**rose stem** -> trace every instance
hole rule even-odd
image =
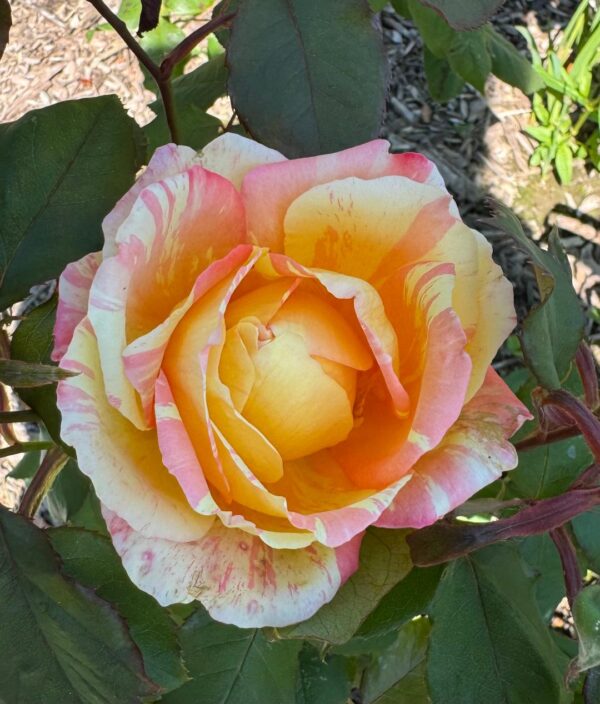
[[[0,412],[0,424],[5,424],[27,422],[39,422],[40,420],[39,416],[34,411],[28,410],[21,410],[19,411],[10,411]]]
[[[552,539],[558,552],[561,561],[565,584],[567,598],[572,609],[576,598],[582,586],[583,581],[574,547],[566,527],[564,525],[550,531],[549,535]]]
[[[0,458],[7,457],[16,454],[40,450],[45,450],[53,447],[54,443],[50,441],[34,441],[30,442],[15,443],[0,449]]]
[[[35,514],[43,498],[52,485],[57,475],[69,459],[61,448],[56,446],[48,450],[38,470],[32,479],[23,497],[18,510],[19,514],[32,518]]]

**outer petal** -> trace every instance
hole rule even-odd
[[[244,177],[250,170],[258,166],[279,162],[287,160],[282,154],[266,147],[254,141],[233,133],[225,133],[206,145],[199,154],[199,162],[204,168],[217,173],[231,181],[236,188],[240,188]]]
[[[178,484],[164,467],[154,431],[140,432],[106,401],[95,336],[88,320],[84,319],[76,329],[73,339],[62,362],[63,366],[80,373],[59,383],[58,388],[58,406],[62,414],[62,438],[75,448],[80,468],[92,481],[100,499],[105,505],[118,512],[142,535],[175,540],[194,540],[205,534],[211,525],[211,519],[196,514],[188,504]]]
[[[422,155],[413,153],[389,154],[389,142],[382,140],[373,141],[338,153],[295,160],[259,167],[249,172],[242,183],[242,193],[246,207],[249,233],[255,241],[277,252],[283,252],[283,222],[288,208],[295,199],[312,187],[332,181],[349,177],[372,179],[389,175],[399,175],[423,183],[427,183],[443,188],[443,182],[435,166]]]
[[[122,355],[128,343],[146,333],[166,319],[176,305],[187,297],[198,275],[213,261],[227,254],[245,239],[244,216],[240,197],[231,184],[221,177],[198,166],[194,166],[183,172],[143,189],[117,234],[118,253],[102,262],[94,280],[90,296],[89,317],[97,335],[103,372],[109,401],[138,427],[147,427],[138,398],[125,373]]]
[[[194,150],[186,146],[178,146],[174,144],[167,144],[157,149],[143,172],[131,189],[119,200],[115,207],[105,218],[103,222],[103,228],[105,239],[103,254],[106,257],[114,255],[116,251],[115,237],[119,228],[129,214],[140,192],[147,186],[158,181],[182,172],[191,165],[196,157]]]
[[[342,273],[376,283],[399,267],[422,259],[444,236],[457,220],[450,210],[451,197],[440,188],[422,184],[400,176],[389,176],[373,180],[349,178],[328,183],[308,190],[291,203],[284,220],[284,252],[303,265]]]
[[[402,488],[391,505],[375,525],[390,528],[412,527],[419,528],[429,525],[465,501],[482,488],[499,477],[503,472],[514,468],[517,463],[517,454],[513,446],[507,441],[526,420],[531,418],[529,411],[514,395],[493,369],[489,368],[483,385],[471,401],[465,407],[459,419],[436,449],[428,453],[415,465],[410,482]]]
[[[102,252],[94,252],[87,255],[75,262],[68,264],[60,277],[58,289],[59,295],[54,332],[54,348],[52,354],[52,360],[59,362],[65,353],[74,333],[75,329],[87,313],[90,290],[93,279],[102,259]]]
[[[331,600],[343,582],[358,566],[358,554],[362,536],[358,536],[338,551],[317,545],[298,550],[273,550],[256,538],[236,529],[226,528],[217,522],[204,538],[186,543],[145,537],[136,532],[116,514],[105,510],[104,515],[115,546],[131,579],[138,587],[154,596],[160,604],[187,603],[198,598],[214,619],[246,628],[289,625],[309,618],[324,604]]]

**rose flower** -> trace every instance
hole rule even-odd
[[[58,384],[63,439],[75,448],[80,468],[93,481],[112,540],[132,581],[163,604],[199,600],[215,619],[245,627],[280,626],[304,620],[330,599],[357,567],[361,539],[367,526],[418,528],[432,523],[517,464],[515,450],[507,440],[529,414],[490,366],[494,353],[516,324],[511,287],[492,258],[485,238],[464,225],[433,164],[419,154],[389,154],[387,142],[376,141],[336,154],[293,160],[246,139],[227,133],[200,151],[169,145],[158,150],[137,182],[104,220],[105,248],[67,266],[60,280],[54,358],[78,374]]]

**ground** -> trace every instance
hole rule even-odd
[[[544,240],[551,224],[558,224],[574,265],[576,287],[588,305],[598,306],[600,290],[600,178],[596,172],[586,173],[583,163],[577,165],[574,183],[566,189],[558,185],[552,173],[542,179],[538,170],[527,165],[534,143],[521,132],[530,118],[529,99],[491,76],[483,97],[470,87],[445,106],[431,101],[423,74],[421,40],[414,27],[386,9],[381,18],[390,70],[390,91],[382,135],[388,138],[395,150],[423,151],[438,164],[468,223],[481,229],[492,240],[497,258],[514,284],[518,307],[521,311],[532,296],[532,278],[523,256],[504,238],[480,223],[488,211],[487,198],[495,198],[514,208],[535,238]],[[0,122],[15,120],[29,110],[67,99],[117,93],[134,119],[144,124],[153,117],[147,106],[153,97],[142,86],[142,75],[136,62],[114,31],[93,31],[101,22],[95,10],[86,0],[19,0],[13,3],[13,26],[8,47],[0,63]],[[514,27],[525,23],[542,43],[565,25],[576,3],[572,0],[508,0],[493,22],[504,35],[522,49],[524,43]],[[1,477],[9,469],[6,463],[0,473],[0,502],[12,506],[21,490],[20,483]],[[227,101],[221,101],[215,112],[225,121],[231,113]],[[599,337],[589,324],[593,337]]]

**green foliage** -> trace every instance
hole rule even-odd
[[[9,39],[9,34],[12,23],[11,10],[10,5],[8,0],[0,0],[0,60],[2,56]]]
[[[559,704],[568,700],[556,659],[555,646],[542,622],[535,602],[531,583],[523,570],[523,565],[515,550],[507,545],[497,545],[452,562],[446,569],[432,607],[432,628],[427,667],[432,704],[446,704],[450,702],[480,702],[485,695],[486,701],[510,704]]]
[[[215,622],[200,608],[179,628],[179,638],[183,651],[186,666],[193,679],[162,699],[166,704],[196,704],[200,702],[226,704],[263,704],[270,702],[281,704],[295,704],[296,684],[299,651],[302,645],[300,641],[280,641],[270,642],[260,630],[239,628]]]
[[[0,631],[0,699],[15,704],[87,704],[100,701],[104,704],[131,704],[157,692],[157,688],[146,676],[138,651],[130,637],[120,616],[112,607],[89,590],[74,584],[65,577],[49,544],[47,535],[24,518],[0,507],[0,592],[2,599],[2,627]]]
[[[121,195],[132,185],[135,174],[143,162],[145,147],[140,129],[126,113],[116,96],[105,96],[96,98],[68,101],[30,112],[15,122],[0,125],[0,151],[2,158],[0,183],[0,310],[27,295],[31,286],[58,276],[69,262],[100,248],[102,244],[101,221]]]
[[[299,661],[299,670],[296,691],[296,704],[346,704],[350,695],[356,662],[339,655],[321,655],[318,650],[306,642],[300,652]]]
[[[596,169],[600,168],[600,155],[598,137],[598,110],[600,106],[600,93],[595,72],[600,62],[600,10],[593,10],[589,0],[582,0],[556,43],[551,41],[547,55],[543,59],[532,35],[525,28],[519,28],[527,41],[534,60],[534,67],[544,84],[532,99],[533,124],[525,129],[526,133],[539,143],[530,157],[531,166],[540,166],[543,175],[554,167],[561,183],[568,184],[572,180],[574,158],[586,158]]]
[[[449,25],[458,30],[464,30],[476,28],[480,26],[492,16],[498,9],[503,4],[504,0],[422,0],[423,4],[434,9],[443,15]]]
[[[542,386],[548,389],[559,389],[570,371],[570,366],[583,335],[585,317],[572,284],[570,266],[556,233],[550,234],[548,251],[544,251],[530,240],[524,232],[519,221],[507,207],[497,204],[497,214],[493,222],[514,238],[517,245],[528,254],[532,262],[540,295],[540,302],[531,309],[521,325],[520,335],[521,347],[529,368]]]
[[[10,359],[0,359],[0,383],[21,388],[32,388],[54,383],[74,375],[73,373],[51,365],[34,363]]]
[[[520,542],[518,548],[520,554],[532,571],[534,580],[534,592],[538,607],[545,623],[549,623],[551,617],[558,604],[563,597],[565,592],[564,578],[560,559],[553,541],[547,534],[528,537]]]
[[[362,542],[359,569],[340,589],[332,601],[324,606],[311,618],[295,626],[291,626],[280,630],[280,635],[285,638],[301,638],[339,644],[348,641],[366,619],[373,608],[397,583],[407,575],[412,566],[404,531],[370,528]]]
[[[21,321],[11,341],[11,357],[15,359],[33,363],[40,363],[47,364],[51,363],[50,356],[53,345],[53,330],[56,312],[57,300],[53,296],[49,301],[30,312],[25,319]],[[56,385],[47,386],[28,388],[16,388],[18,394],[42,419],[50,435],[56,442],[60,442],[60,428],[61,416],[56,404]]]
[[[300,0],[243,0],[233,23],[227,51],[230,96],[242,123],[257,140],[293,158],[336,151],[364,142],[378,135],[385,102],[386,67],[381,38],[371,25],[368,6],[360,0],[322,0],[316,4]],[[274,60],[274,52],[286,60]]]
[[[198,150],[218,135],[222,128],[221,121],[205,112],[212,106],[216,99],[226,94],[227,84],[227,71],[224,54],[216,56],[196,69],[175,80],[172,87],[175,109],[178,116],[178,126],[181,137],[180,142]],[[153,152],[155,148],[170,141],[170,137],[167,125],[162,101],[158,99],[149,106],[158,115],[144,130],[149,143],[149,151]]]
[[[577,516],[572,522],[573,529],[578,545],[582,549],[584,566],[600,574],[600,541],[598,537],[600,534],[600,506],[590,511]]]
[[[583,671],[600,666],[600,584],[593,584],[583,589],[576,598],[573,608],[573,615],[579,640],[579,651],[577,663],[579,669]]]
[[[72,528],[58,528],[49,531],[51,544],[61,558],[66,574],[94,591],[100,597],[111,603],[126,621],[132,639],[141,651],[146,671],[151,679],[165,692],[177,688],[188,679],[182,661],[174,623],[152,597],[137,589],[130,581],[109,539],[90,531]]]
[[[435,101],[445,102],[456,96],[466,81],[482,92],[486,78],[492,72],[502,80],[521,89],[525,94],[541,89],[542,81],[530,64],[511,43],[504,39],[490,24],[474,23],[475,28],[465,32],[466,24],[461,27],[462,31],[457,31],[456,24],[451,26],[439,13],[430,8],[436,4],[417,0],[395,0],[394,6],[400,14],[410,17],[418,28],[424,43],[424,64],[430,92]]]

